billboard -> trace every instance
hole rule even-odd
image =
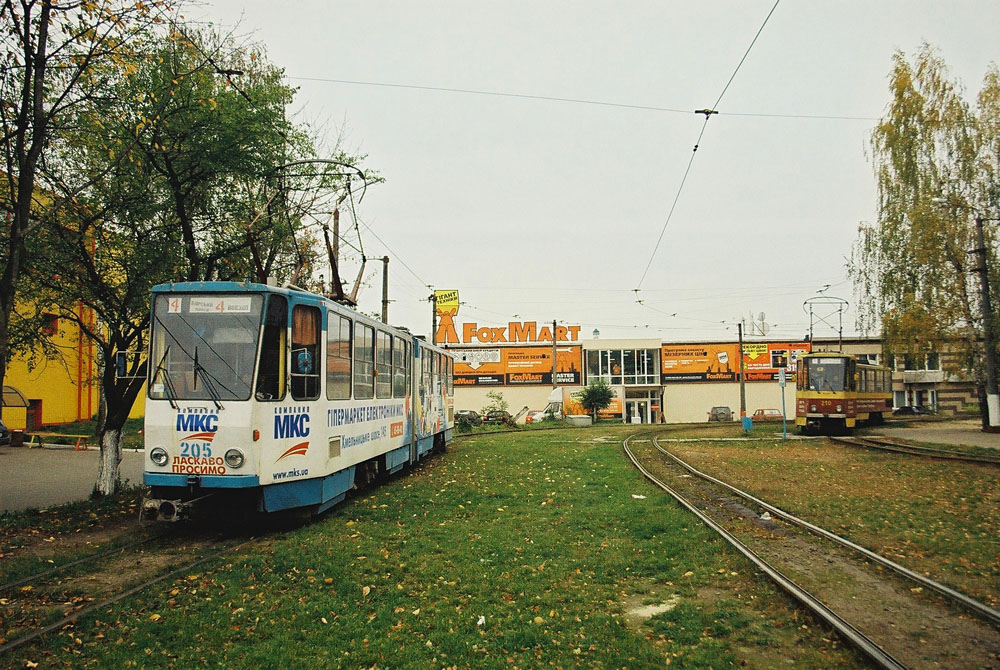
[[[787,343],[771,343],[753,342],[743,344],[744,362],[744,370],[747,382],[760,381],[778,381],[779,375],[779,370],[784,369],[787,375],[795,375],[799,358],[810,351],[810,342]]]
[[[736,381],[739,370],[738,343],[711,343],[709,344],[664,344],[661,348],[661,383],[688,382],[703,382]]]
[[[454,372],[454,382],[456,386],[472,386],[507,385],[511,386],[536,385],[552,385],[552,346],[523,346],[485,349],[454,349],[449,352],[455,357]],[[563,386],[581,385],[582,346],[556,346],[556,385]]]
[[[738,343],[710,343],[706,344],[666,344],[661,346],[661,383],[694,382],[733,382],[739,380],[740,364]],[[810,342],[787,343],[747,342],[743,344],[743,362],[746,381],[777,381],[780,368],[784,369],[789,376],[795,373],[799,356],[810,351]]]

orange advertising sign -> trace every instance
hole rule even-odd
[[[552,385],[552,346],[535,346],[531,347],[511,347],[461,350],[456,348],[451,351],[455,358],[454,375],[456,386],[485,385]],[[582,347],[578,345],[556,347],[556,385],[577,385],[581,384]]]
[[[739,370],[738,343],[710,343],[708,344],[666,344],[661,346],[661,374],[663,383],[697,381],[736,381]]]
[[[622,387],[615,386],[611,387],[614,394],[608,407],[599,411],[598,414],[599,417],[619,417],[623,415],[622,394]]]
[[[784,369],[787,375],[794,374],[797,369],[797,363],[800,357],[811,350],[810,342],[786,343],[772,343],[755,342],[743,344],[745,381],[774,381],[778,379],[779,369]]]
[[[661,349],[661,378],[663,383],[705,381],[738,381],[740,372],[739,343],[709,343],[705,344],[677,344],[663,345]],[[743,347],[743,364],[746,381],[773,381],[778,379],[779,370],[784,369],[787,374],[793,374],[796,370],[798,360],[801,355],[810,351],[810,342],[791,343],[755,342],[744,342]]]
[[[459,327],[453,322],[458,310],[457,302],[452,308],[436,310],[440,320],[435,337],[435,342],[445,344],[493,344],[551,342],[571,342],[578,341],[581,325],[556,325],[554,332],[551,325],[530,321],[511,321],[502,326],[482,326],[476,322],[467,322],[460,325],[461,340],[459,334]]]

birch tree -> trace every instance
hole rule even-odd
[[[858,325],[865,333],[880,329],[887,352],[920,356],[933,351],[958,348],[969,370],[980,377],[982,318],[972,250],[975,216],[997,216],[998,172],[1000,165],[1000,77],[994,64],[989,67],[981,91],[973,104],[936,52],[926,43],[910,61],[903,52],[895,53],[889,79],[890,101],[885,114],[872,133],[871,147],[878,192],[877,221],[860,225],[847,270],[854,281],[859,312]],[[992,277],[997,278],[995,234],[987,229],[988,266]]]

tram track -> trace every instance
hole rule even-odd
[[[155,575],[121,583],[95,597],[82,587],[103,580],[114,581],[123,574],[120,564],[133,559],[138,566],[141,558],[151,557],[143,551],[166,537],[175,537],[175,533],[169,531],[118,546],[0,585],[0,604],[6,612],[8,634],[13,633],[13,638],[0,643],[0,661],[6,654],[24,646],[47,634],[60,630],[80,619],[162,582],[183,575],[212,560],[255,542],[256,538],[233,542],[231,538],[196,538],[179,549],[173,544],[157,555],[161,564]],[[54,582],[46,581],[80,566],[97,563],[106,558],[110,564],[104,568],[107,574],[90,572],[84,579],[71,577]],[[178,552],[184,552],[181,565],[173,565]],[[10,622],[12,612],[18,621]]]
[[[994,458],[964,453],[954,450],[940,449],[885,439],[877,437],[831,437],[830,439],[836,443],[879,451],[921,456],[936,459],[1000,466],[1000,458]]]
[[[858,545],[803,520],[711,476],[701,473],[659,445],[653,435],[628,437],[622,444],[626,454],[644,476],[691,511],[814,615],[826,623],[881,668],[996,667],[1000,659],[1000,612]],[[975,621],[964,612],[950,608],[946,603],[955,604],[985,621]]]

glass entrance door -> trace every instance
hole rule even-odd
[[[649,410],[649,402],[646,400],[631,400],[626,402],[625,423],[650,423]]]

